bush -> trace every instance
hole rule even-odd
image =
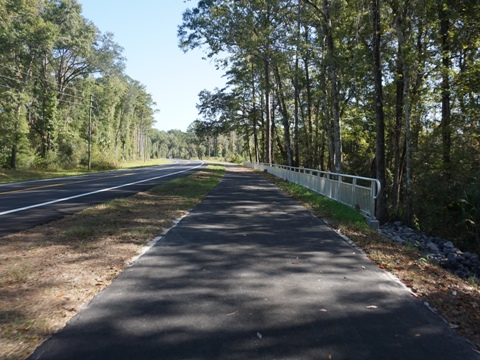
[[[239,164],[243,164],[243,163],[245,159],[240,154],[236,154],[227,158],[226,161],[232,163]]]
[[[42,170],[58,170],[62,168],[61,164],[55,152],[48,152],[45,157],[37,156],[36,155],[33,159],[32,166],[33,169]]]

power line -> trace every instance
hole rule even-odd
[[[85,101],[87,101],[87,99],[83,97],[66,93],[58,90],[52,90],[55,92],[61,95],[62,95],[78,99]],[[31,75],[27,73],[22,71],[13,69],[13,70],[5,65],[1,64],[0,65],[1,66],[12,71],[25,75]],[[43,79],[40,81],[44,81],[50,85],[57,87],[58,83],[48,79]],[[1,74],[0,73],[0,77],[1,77],[14,81],[19,81],[18,79],[14,79]],[[75,89],[74,86],[73,89]]]
[[[73,102],[61,99],[57,99],[58,102],[69,104],[73,106],[84,106],[85,104],[83,103]],[[0,87],[5,88],[9,90],[14,90],[16,89],[5,85],[0,84]]]
[[[0,87],[6,88],[10,90],[14,89],[12,87],[0,84]]]
[[[59,90],[54,90],[53,92],[64,95],[69,96],[73,98],[78,99],[85,101],[86,100],[85,98],[73,95],[58,91]],[[83,105],[85,104],[81,104],[66,100],[62,99],[57,99],[58,102],[60,102],[76,106]],[[0,88],[1,87],[11,90],[17,90],[13,87],[7,86],[6,85],[0,84]],[[19,81],[16,79],[14,79],[1,74],[0,73],[0,77],[14,81]],[[100,110],[98,106],[98,103],[97,106],[97,110]]]
[[[76,99],[83,100],[81,101],[85,101],[87,100],[86,98],[75,95],[73,95],[63,92],[56,90],[52,90],[52,92],[59,94]],[[16,80],[5,76],[0,74],[0,78],[1,77],[14,81],[16,81]],[[15,89],[14,87],[9,87],[4,85],[0,85],[3,87],[8,88],[12,90],[16,90]],[[59,101],[65,101],[60,99],[59,99]]]

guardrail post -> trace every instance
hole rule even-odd
[[[337,185],[336,184],[336,189],[335,200],[339,201],[339,196],[341,189],[341,181],[342,183],[341,175],[337,174],[338,179],[336,183]]]
[[[355,208],[357,208],[357,204],[358,205],[356,201],[356,193],[357,179],[355,178],[353,178],[352,185],[352,206]]]
[[[370,216],[374,219],[375,219],[376,201],[376,196],[375,198],[376,190],[376,183],[375,181],[371,181],[371,185],[370,202]]]

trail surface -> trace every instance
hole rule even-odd
[[[30,359],[326,359],[391,359],[427,360],[432,359],[479,359],[470,344],[447,327],[444,321],[411,296],[404,286],[374,264],[361,252],[349,244],[302,206],[254,173],[233,168],[227,172],[223,181],[185,218],[109,287],[101,293],[60,332],[37,349]]]

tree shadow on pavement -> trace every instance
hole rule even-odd
[[[297,203],[254,174],[229,173],[221,184],[186,218],[131,267],[126,270],[60,333],[49,340],[32,355],[31,359],[133,359],[451,359],[477,359],[469,344],[448,329],[444,322],[410,295],[404,286],[372,263],[362,252],[349,244]]]

